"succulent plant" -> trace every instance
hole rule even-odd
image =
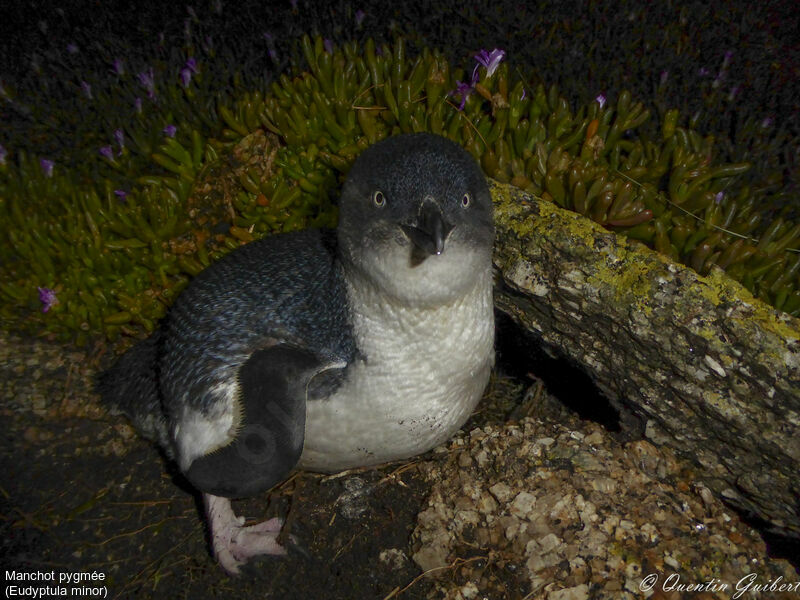
[[[19,151],[4,159],[0,179],[0,214],[9,232],[0,246],[0,314],[3,324],[84,341],[94,335],[116,336],[150,329],[190,277],[232,248],[269,233],[336,224],[335,197],[341,178],[357,155],[377,140],[402,132],[433,131],[457,141],[477,158],[488,176],[510,183],[638,240],[704,273],[718,265],[759,297],[792,314],[800,315],[800,254],[800,227],[785,210],[765,227],[761,207],[770,202],[771,185],[746,185],[749,163],[726,163],[717,159],[714,138],[697,133],[675,110],[667,110],[656,125],[646,106],[624,91],[613,103],[602,96],[574,109],[555,87],[533,86],[516,71],[511,71],[500,50],[478,52],[472,70],[455,69],[441,52],[424,48],[415,56],[407,56],[405,40],[399,38],[392,46],[350,42],[338,47],[304,36],[300,43],[307,70],[297,66],[266,89],[247,89],[234,77],[232,92],[216,100],[203,64],[189,55],[170,82],[161,79],[161,71],[140,70],[127,94],[133,116],[124,124],[105,122],[106,139],[88,131],[79,145],[84,160],[65,164]],[[89,82],[93,103],[115,103],[100,84]],[[214,181],[225,180],[223,189],[215,189]],[[140,115],[136,106],[150,102]]]

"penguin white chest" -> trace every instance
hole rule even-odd
[[[310,470],[333,471],[402,459],[422,453],[445,441],[463,425],[482,395],[494,361],[494,325],[491,280],[485,282],[452,304],[433,308],[410,308],[387,303],[377,306],[366,304],[353,312],[353,327],[358,345],[365,358],[357,360],[348,367],[345,382],[329,399],[308,401],[305,430],[305,443],[299,466]]]

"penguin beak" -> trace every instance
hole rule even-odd
[[[401,224],[401,228],[415,246],[427,256],[434,255],[439,255],[443,252],[446,238],[454,226],[446,222],[438,203],[427,197],[421,204],[416,220],[410,224]]]

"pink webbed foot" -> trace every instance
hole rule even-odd
[[[275,518],[250,526],[244,526],[245,517],[237,517],[233,511],[230,499],[203,493],[204,503],[209,524],[214,555],[218,562],[228,573],[235,575],[239,573],[239,567],[245,564],[252,557],[262,555],[285,555],[287,550],[276,541],[283,523],[281,519]]]

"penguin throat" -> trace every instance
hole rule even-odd
[[[343,256],[341,262],[343,278],[347,284],[350,301],[355,303],[353,309],[358,310],[357,304],[376,306],[386,305],[413,310],[424,310],[442,308],[456,303],[478,286],[484,285],[487,277],[491,278],[491,261],[489,253],[469,248],[450,248],[441,255],[426,255],[424,260],[420,260],[411,246],[391,245],[376,253],[366,253],[359,256]]]

